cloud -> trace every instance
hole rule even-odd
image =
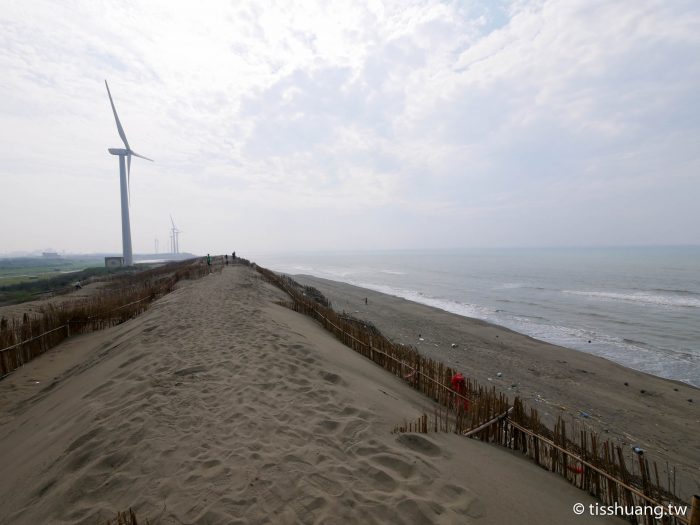
[[[545,0],[504,2],[209,2],[203,6],[183,2],[9,3],[0,14],[0,118],[0,177],[6,192],[41,211],[21,221],[0,246],[0,252],[51,246],[79,251],[120,250],[117,163],[105,150],[120,145],[101,80],[108,77],[130,144],[157,163],[135,162],[132,180],[134,238],[137,250],[149,250],[158,235],[164,241],[171,212],[183,230],[183,247],[206,253],[234,234],[243,249],[273,249],[303,243],[311,248],[350,247],[334,233],[353,227],[352,247],[496,244],[659,243],[669,240],[698,244],[700,236],[686,225],[700,221],[700,214],[686,196],[700,190],[698,140],[700,70],[698,26],[700,10],[694,2],[601,2]],[[14,223],[23,206],[15,202],[0,209],[2,224]],[[81,236],[66,234],[80,224]],[[55,218],[47,230],[45,216]]]

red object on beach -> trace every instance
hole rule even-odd
[[[582,474],[583,472],[583,468],[578,466],[576,466],[568,465],[568,469],[576,474]]]
[[[466,380],[462,374],[458,372],[452,377],[451,382],[452,389],[459,394],[466,397]],[[467,399],[463,399],[464,410],[468,410],[468,406],[469,404]],[[455,400],[455,404],[457,404],[457,400]]]

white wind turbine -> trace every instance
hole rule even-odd
[[[118,132],[120,137],[124,144],[125,149],[115,148],[108,148],[110,154],[119,156],[121,199],[122,234],[124,263],[127,267],[133,265],[133,258],[130,227],[129,210],[130,188],[130,171],[131,157],[133,156],[145,159],[153,162],[153,160],[138,154],[131,149],[121,124],[106,80],[105,83],[115,119]]]
[[[176,228],[172,215],[170,215],[171,222],[172,226],[171,230],[171,234],[173,249],[173,253],[179,253],[179,234],[182,232]]]

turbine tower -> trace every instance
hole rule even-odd
[[[133,265],[133,258],[129,214],[130,184],[130,173],[131,157],[134,156],[153,162],[153,160],[139,154],[131,149],[120,121],[106,80],[105,83],[116,124],[119,135],[125,147],[124,149],[118,148],[108,148],[109,153],[119,157],[120,175],[121,201],[122,235],[124,264],[127,266]]]
[[[179,234],[181,231],[176,228],[172,215],[170,215],[171,222],[172,226],[171,231],[171,236],[173,248],[173,253],[175,254],[179,253]]]

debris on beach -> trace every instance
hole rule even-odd
[[[452,343],[451,346],[452,348],[456,348],[457,346],[457,344],[456,343]]]
[[[502,378],[502,374],[501,372],[497,372],[496,376],[500,378],[501,376]]]

